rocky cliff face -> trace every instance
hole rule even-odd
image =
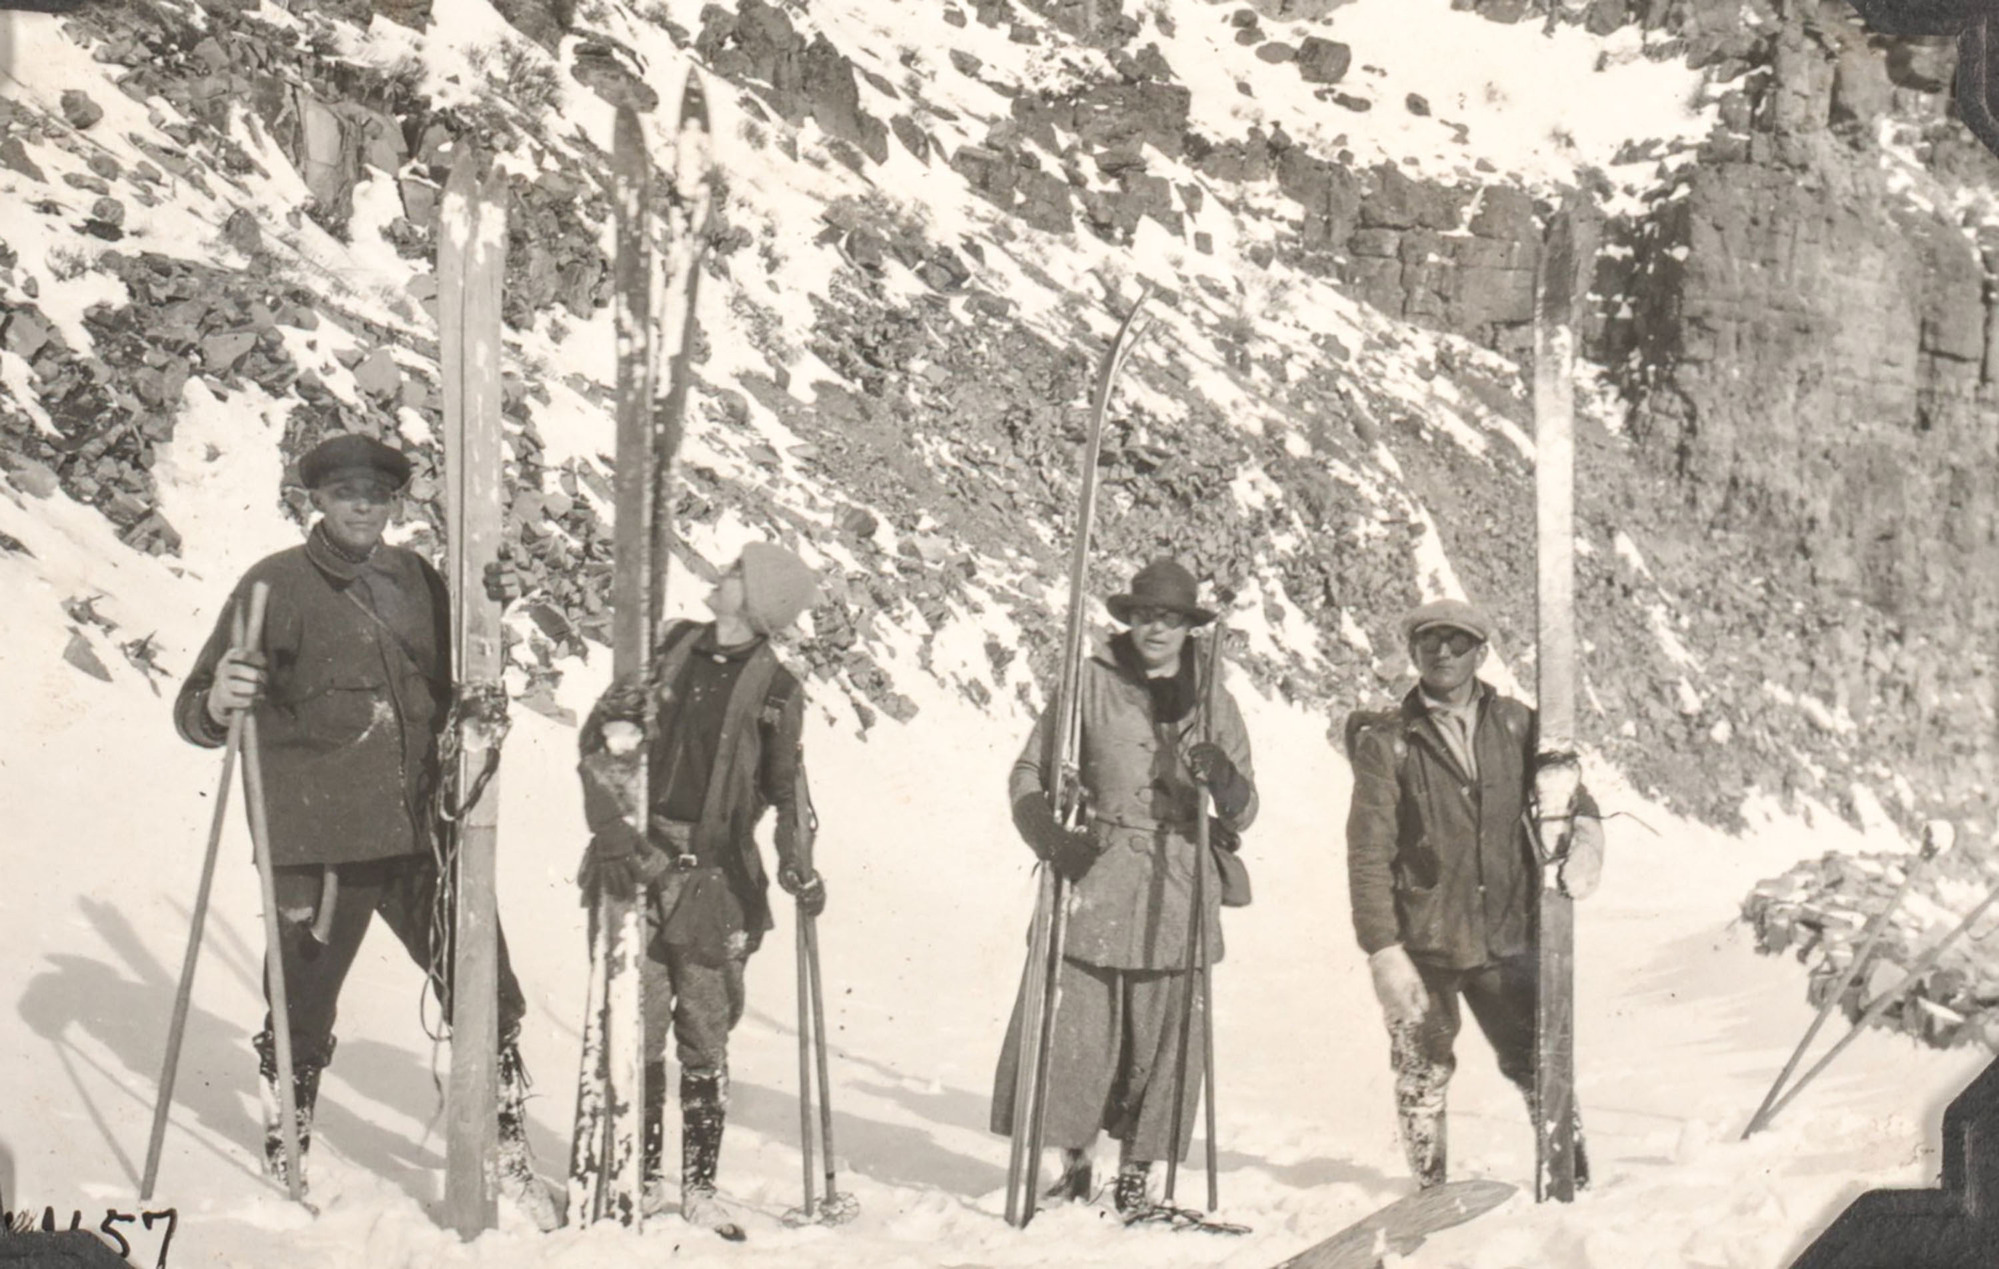
[[[524,157],[513,188],[506,317],[522,351],[506,393],[518,464],[510,521],[534,600],[512,654],[542,684],[604,624],[604,464],[546,454],[546,419],[606,400],[603,385],[548,371],[607,302],[602,154],[556,107],[575,86],[650,110],[662,97],[643,50],[664,35],[730,90],[746,121],[728,145],[850,193],[809,198],[813,242],[835,260],[803,323],[779,312],[787,229],[754,191],[728,197],[713,269],[728,298],[729,371],[703,370],[696,407],[727,461],[689,463],[679,514],[835,541],[850,559],[801,654],[863,720],[909,709],[876,659],[890,626],[929,642],[961,609],[997,602],[1018,616],[1022,642],[953,677],[972,700],[1036,690],[1008,665],[1044,669],[1052,628],[1042,584],[1068,510],[1076,429],[1106,309],[1129,302],[1137,280],[1082,248],[1145,248],[1166,332],[1138,363],[1108,446],[1099,587],[1162,548],[1198,558],[1230,593],[1253,597],[1284,639],[1244,652],[1259,679],[1338,716],[1399,682],[1393,625],[1441,551],[1465,589],[1497,611],[1506,657],[1531,682],[1531,457],[1511,439],[1532,428],[1521,371],[1542,218],[1557,189],[1486,162],[1458,102],[1390,92],[1338,0],[1171,6],[1122,0],[981,0],[943,7],[944,46],[893,45],[897,32],[766,0],[638,5],[511,0],[453,73],[366,52],[391,27],[440,36],[430,3],[382,0],[284,8],[158,0],[84,9],[66,27],[148,120],[115,132],[81,90],[52,110],[0,104],[0,164],[32,217],[47,259],[1,258],[0,345],[27,369],[0,382],[0,445],[12,482],[98,504],[138,550],[176,550],[149,473],[191,391],[263,394],[285,421],[288,453],[341,427],[409,438],[424,516],[437,456],[410,419],[436,422],[435,345],[425,330],[437,194],[455,138],[471,134]],[[1943,49],[1868,36],[1832,0],[1459,0],[1488,19],[1624,40],[1622,56],[1699,68],[1716,125],[1704,139],[1633,142],[1612,166],[1571,173],[1602,213],[1587,349],[1608,386],[1579,437],[1589,741],[1671,803],[1728,822],[1750,792],[1806,793],[1853,814],[1864,789],[1896,816],[1991,820],[1994,684],[1984,629],[1994,593],[1986,217],[1993,165],[1947,116],[1950,61]],[[1297,136],[1255,104],[1278,90],[1309,94],[1315,119],[1428,127],[1463,152],[1452,170],[1383,158],[1333,126]],[[1176,30],[1225,23],[1241,111],[1201,109]],[[324,240],[379,240],[407,261],[408,277],[347,289],[314,270]],[[878,182],[903,163],[957,180],[981,211],[939,215]],[[127,236],[127,211],[183,203],[209,239],[201,252]],[[115,281],[66,338],[36,288],[84,272]]]
[[[1598,355],[1619,374],[1632,408],[1628,426],[1643,461],[1667,477],[1705,542],[1709,583],[1685,594],[1696,646],[1740,649],[1720,676],[1716,713],[1742,732],[1740,714],[1762,714],[1756,698],[1817,697],[1830,716],[1821,727],[1851,738],[1858,770],[1889,768],[1908,781],[1920,806],[1990,829],[1993,803],[1994,429],[1999,401],[1992,393],[1991,198],[1999,166],[1948,114],[1952,51],[1947,43],[1887,39],[1865,33],[1845,5],[1793,3],[1764,10],[1732,56],[1742,72],[1724,85],[1720,124],[1681,185],[1626,231],[1629,255],[1605,263],[1600,283],[1623,311],[1605,321]]]

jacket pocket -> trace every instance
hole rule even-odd
[[[1406,946],[1413,950],[1437,950],[1444,941],[1447,897],[1441,885],[1441,864],[1435,851],[1423,840],[1397,853],[1393,868],[1395,905],[1399,926]]]
[[[329,752],[361,743],[375,735],[393,736],[396,719],[394,704],[384,684],[356,680],[328,684],[293,705],[293,741],[299,748],[314,752]]]

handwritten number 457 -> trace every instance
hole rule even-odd
[[[136,1214],[107,1209],[97,1230],[123,1260],[132,1261],[134,1249],[119,1226],[136,1223],[146,1231],[153,1231],[157,1222],[164,1225],[157,1258],[152,1269],[166,1269],[169,1251],[178,1222],[177,1209],[170,1208],[160,1211],[147,1211]],[[27,1233],[32,1229],[32,1218],[25,1212],[11,1214],[4,1224],[18,1232]],[[55,1232],[57,1227],[54,1208],[46,1208],[39,1226],[43,1232]],[[70,1231],[82,1228],[83,1214],[73,1210]],[[0,1235],[7,1231],[0,1227]]]

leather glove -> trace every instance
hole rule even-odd
[[[1195,779],[1211,791],[1217,813],[1226,818],[1234,818],[1246,808],[1251,796],[1251,786],[1222,748],[1211,742],[1201,742],[1190,748],[1187,757],[1187,764]]]
[[[1394,944],[1375,952],[1368,960],[1376,994],[1389,1025],[1393,1026],[1420,1022],[1427,1010],[1428,992],[1420,973],[1402,945]]]
[[[1013,814],[1017,831],[1038,857],[1048,862],[1067,879],[1073,882],[1081,879],[1095,861],[1098,852],[1088,831],[1072,831],[1061,825],[1054,815],[1045,795],[1039,791],[1025,794],[1014,803]]]
[[[619,898],[631,898],[637,891],[640,881],[637,833],[620,820],[592,836],[578,871],[578,882],[583,902],[587,905],[603,893]]]
[[[1574,899],[1586,899],[1596,891],[1600,882],[1604,859],[1605,838],[1601,818],[1579,810],[1572,819],[1565,855],[1558,868],[1558,879],[1562,891]]]
[[[823,912],[826,902],[826,889],[822,876],[813,870],[803,879],[791,866],[779,868],[778,879],[780,887],[797,901],[800,911],[807,917],[816,918]]]
[[[211,721],[219,726],[227,726],[231,714],[251,706],[263,695],[266,682],[266,658],[262,652],[249,649],[233,649],[224,653],[216,667],[214,680],[206,694],[205,707]]]

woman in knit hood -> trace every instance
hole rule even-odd
[[[601,888],[642,893],[648,918],[648,949],[642,969],[645,1027],[645,1209],[651,1215],[669,1207],[664,1178],[665,1047],[670,1024],[681,1069],[682,1138],[681,1213],[690,1223],[739,1240],[742,1230],[717,1198],[715,1180],[727,1105],[727,1039],[743,1013],[745,963],[772,925],[766,874],[754,830],[767,808],[776,810],[777,880],[809,916],[824,910],[825,888],[813,866],[814,820],[802,756],[803,695],[797,676],[780,664],[769,642],[819,598],[818,575],[791,552],[767,543],[750,543],[719,577],[706,601],[714,620],[669,622],[654,650],[641,696],[615,686],[595,707],[582,735],[585,814],[593,836],[578,876],[587,903]],[[622,727],[634,736],[649,712],[655,720],[648,755],[646,832],[636,831],[611,733]]]

